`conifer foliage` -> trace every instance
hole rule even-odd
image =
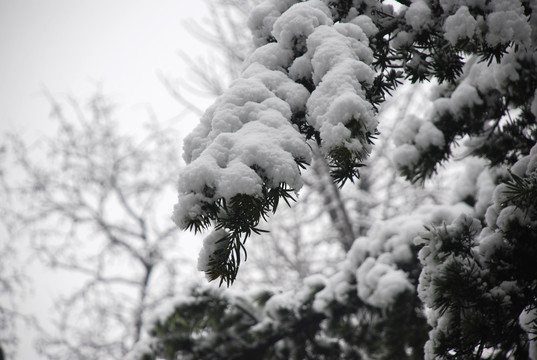
[[[244,62],[242,75],[206,112],[199,125],[185,140],[184,157],[188,164],[179,181],[179,200],[172,217],[179,227],[200,231],[213,226],[215,230],[205,239],[198,266],[210,279],[231,284],[236,278],[241,260],[246,254],[245,240],[252,234],[261,232],[260,223],[284,201],[288,203],[304,184],[300,172],[311,164],[313,147],[318,147],[329,165],[333,181],[341,186],[358,179],[378,136],[378,116],[384,102],[400,85],[428,81],[436,84],[431,109],[423,116],[406,116],[398,120],[393,161],[402,175],[412,183],[423,183],[453,158],[454,148],[462,142],[467,156],[476,157],[489,166],[473,170],[474,189],[450,204],[419,206],[414,212],[387,219],[371,227],[367,235],[356,239],[341,269],[331,278],[311,277],[297,293],[263,294],[247,300],[248,310],[234,296],[208,291],[177,303],[171,315],[156,322],[146,357],[240,359],[369,359],[537,359],[537,136],[537,19],[533,14],[535,2],[523,0],[400,0],[397,7],[377,0],[273,0],[262,3],[249,15],[256,48]]]

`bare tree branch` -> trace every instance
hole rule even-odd
[[[160,287],[153,279],[157,267],[174,271],[158,272],[159,276],[177,275],[179,265],[172,249],[179,230],[171,224],[163,227],[151,219],[160,211],[165,214],[159,207],[162,197],[171,196],[177,166],[180,162],[179,153],[175,147],[175,135],[171,129],[161,129],[156,123],[148,128],[148,134],[140,141],[120,133],[117,124],[113,119],[113,108],[100,93],[88,100],[86,107],[72,97],[62,102],[46,92],[53,118],[58,122],[56,137],[40,141],[30,146],[16,136],[6,138],[7,147],[10,151],[10,172],[2,173],[1,182],[5,187],[5,199],[11,198],[17,201],[0,205],[0,210],[6,213],[10,224],[18,233],[31,239],[37,255],[57,270],[74,274],[80,279],[79,286],[55,304],[59,317],[55,332],[41,329],[43,333],[39,348],[49,359],[120,359],[141,336],[149,310],[165,298],[174,295],[176,289]],[[99,331],[95,331],[95,322],[99,322]]]

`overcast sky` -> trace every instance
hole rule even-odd
[[[120,106],[130,109],[132,114],[144,114],[143,107],[150,105],[160,120],[168,120],[181,113],[182,108],[168,93],[157,76],[158,71],[180,77],[186,73],[176,53],[180,50],[193,56],[206,54],[207,49],[200,46],[200,41],[185,30],[185,19],[193,19],[201,23],[207,18],[204,1],[166,0],[0,0],[0,131],[13,131],[34,137],[47,132],[51,123],[48,119],[49,107],[42,94],[42,89],[46,88],[55,96],[69,95],[83,98],[89,96],[98,86]],[[43,285],[55,279],[45,277],[38,281],[36,292],[25,306],[30,306],[39,315],[50,311],[52,290]],[[35,360],[39,358],[32,349],[32,340],[26,332],[21,338],[18,360]],[[192,127],[198,120],[195,115],[187,119]]]
[[[201,22],[206,17],[204,1],[168,0],[0,0],[0,124],[2,129],[27,132],[47,125],[48,106],[40,91],[45,87],[56,95],[87,96],[100,84],[105,93],[123,106],[132,106],[150,104],[161,118],[166,119],[180,112],[180,107],[169,95],[156,75],[157,71],[180,76],[182,71],[177,51],[181,50],[191,54],[202,52],[199,41],[185,31],[184,21],[190,17]]]

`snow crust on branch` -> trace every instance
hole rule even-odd
[[[524,12],[524,7],[521,1],[517,0],[496,0],[488,2],[481,0],[476,0],[450,1],[439,1],[445,13],[450,14],[446,19],[444,26],[444,36],[452,45],[456,45],[460,41],[476,39],[485,40],[487,44],[493,47],[502,44],[513,42],[518,45],[523,47],[527,47],[531,46],[531,35],[532,33],[529,18]],[[410,7],[417,7],[415,1]],[[418,7],[423,8],[423,4]]]
[[[201,119],[200,125],[184,140],[184,159],[189,165],[180,175],[178,186],[180,206],[175,206],[173,219],[180,227],[185,228],[190,220],[202,214],[202,202],[210,202],[218,198],[231,199],[235,194],[260,195],[262,188],[263,180],[253,167],[260,167],[270,182],[269,187],[284,182],[296,190],[301,188],[302,182],[295,159],[310,162],[311,156],[309,148],[300,134],[293,127],[290,121],[293,111],[304,109],[308,93],[304,87],[287,78],[282,72],[270,70],[255,62],[243,72],[243,77],[232,84],[229,90],[210,107]]]
[[[253,9],[249,17],[248,24],[253,36],[253,42],[258,47],[267,44],[272,36],[273,25],[280,16],[283,13],[300,0],[266,0]]]
[[[389,308],[403,292],[413,292],[415,287],[410,281],[407,274],[401,268],[415,261],[412,249],[416,237],[422,231],[424,224],[450,222],[462,212],[471,214],[472,210],[468,205],[461,203],[451,205],[424,205],[409,214],[402,215],[375,223],[365,236],[357,238],[348,253],[340,271],[326,281],[325,288],[316,295],[314,305],[315,310],[322,313],[329,311],[329,304],[333,301],[345,302],[346,294],[350,289],[355,288],[356,294],[361,300],[372,306],[383,309]]]
[[[187,165],[180,175],[178,184],[179,202],[174,208],[172,219],[179,227],[200,229],[209,225],[209,220],[216,221],[216,227],[229,231],[235,238],[241,232],[250,233],[243,224],[231,229],[228,216],[220,212],[238,195],[267,200],[267,192],[280,187],[297,191],[303,186],[299,167],[311,163],[311,150],[306,141],[312,135],[306,127],[313,129],[325,155],[339,167],[345,167],[342,177],[355,176],[358,163],[366,158],[371,150],[371,136],[375,134],[378,123],[375,110],[366,97],[365,88],[373,84],[375,72],[372,68],[373,56],[368,37],[378,31],[370,19],[356,14],[350,23],[333,23],[331,9],[321,0],[310,0],[305,2],[281,1],[265,2],[253,11],[250,21],[258,47],[245,62],[242,74],[202,117],[200,123],[184,141],[184,158]],[[209,269],[208,256],[200,256],[199,269]],[[274,205],[271,200],[262,206],[265,212]],[[257,225],[257,221],[252,220],[249,226]]]
[[[447,17],[444,26],[444,38],[449,41],[454,47],[459,41],[467,39],[472,39],[477,30],[478,24],[477,20],[472,16],[467,6],[461,6],[454,14]]]
[[[330,11],[326,5],[319,0],[309,0],[308,2],[295,4],[288,10],[283,13],[274,23],[272,31],[272,35],[276,40],[279,45],[286,49],[292,49],[296,52],[302,52],[306,50],[306,40],[315,29],[321,25],[333,25]]]
[[[421,0],[417,0],[412,2],[405,14],[405,19],[408,25],[410,25],[414,31],[420,31],[425,30],[429,22],[432,18],[432,14],[431,10],[426,2]]]
[[[362,84],[372,85],[375,75],[370,65],[373,59],[372,51],[369,47],[368,38],[359,26],[351,23],[346,24],[337,24],[332,27],[323,26],[316,29],[308,39],[308,51],[304,56],[311,59],[312,77],[313,82],[317,87],[312,93],[307,103],[308,113],[307,120],[319,132],[323,142],[323,149],[328,150],[342,144],[352,152],[368,154],[372,145],[352,137],[351,122],[357,122],[362,132],[374,133],[378,123],[372,106],[365,98],[365,91]],[[290,72],[298,72],[295,68],[291,67]]]

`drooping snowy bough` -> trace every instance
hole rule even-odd
[[[209,279],[219,278],[229,284],[235,279],[246,239],[252,232],[260,233],[259,222],[276,209],[281,198],[287,202],[302,186],[300,169],[311,163],[311,146],[319,146],[331,165],[334,179],[341,183],[359,177],[358,169],[370,152],[377,126],[376,111],[368,93],[375,81],[374,58],[369,39],[379,31],[368,16],[355,16],[347,22],[334,22],[335,10],[320,0],[312,0],[295,4],[282,1],[268,2],[257,8],[250,20],[259,47],[246,61],[242,74],[203,116],[200,124],[184,141],[184,159],[189,165],[182,171],[179,182],[179,202],[174,211],[173,220],[182,228],[198,231],[214,224],[216,232],[206,238],[199,260],[199,269],[206,272]],[[267,18],[268,14],[280,15]]]

